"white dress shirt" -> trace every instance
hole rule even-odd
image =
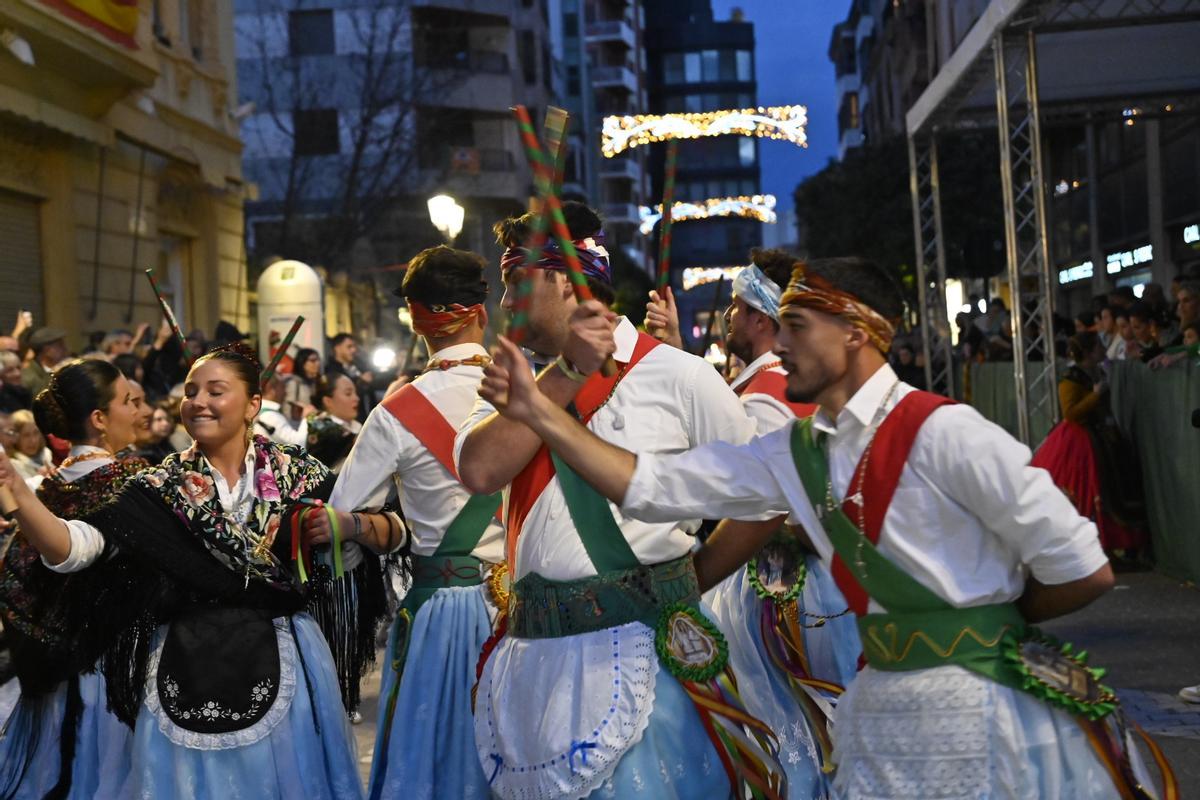
[[[1011,601],[1021,596],[1028,571],[1043,584],[1060,584],[1087,577],[1107,563],[1093,523],[1079,515],[1043,469],[1029,467],[1030,451],[967,404],[940,408],[927,420],[918,434],[882,528],[878,548],[890,560],[956,608]],[[721,443],[677,456],[642,453],[622,507],[628,514],[652,521],[698,516],[743,518],[768,505],[787,504],[809,534],[823,559],[830,560],[834,551],[802,486],[791,455],[789,426],[742,447]],[[820,411],[814,421],[815,430],[826,434],[834,497],[843,499],[854,470],[868,442],[878,409],[897,379],[890,366],[884,365],[859,389],[833,421]],[[901,382],[887,403],[888,412],[913,388]]]
[[[255,421],[256,432],[260,433],[276,443],[305,447],[307,439],[307,419],[302,419],[297,425],[282,412],[280,403],[271,400],[263,399],[261,403],[261,409]]]
[[[398,498],[410,528],[413,553],[431,556],[440,544],[445,533],[470,496],[469,492],[401,422],[381,404],[371,411],[339,473],[330,504],[341,510],[379,511],[391,496]],[[482,367],[460,364],[446,370],[434,369],[416,378],[411,384],[432,403],[453,429],[457,430],[470,413],[483,372]],[[492,520],[472,554],[484,561],[496,563],[504,560],[504,527],[498,520]],[[487,351],[479,344],[463,344],[442,349],[431,356],[430,361],[458,360],[487,355]]]
[[[588,427],[603,439],[624,448],[657,452],[680,452],[714,441],[746,442],[754,435],[755,425],[744,413],[738,399],[708,362],[669,346],[658,346],[645,356],[619,383],[611,399],[589,420]],[[524,523],[518,543],[514,579],[533,571],[551,580],[571,580],[596,574],[572,521],[558,480],[554,478],[534,503]],[[626,517],[611,503],[614,518],[639,561],[644,564],[664,563],[688,553],[694,545],[694,533],[704,515],[694,514],[686,522],[645,522]],[[639,334],[628,320],[622,319],[615,332],[617,361],[629,362]],[[460,460],[463,443],[471,430],[496,410],[481,398],[459,432],[455,447],[455,464]]]
[[[490,786],[498,797],[583,797],[603,783],[623,754],[642,737],[654,707],[656,682],[666,680],[654,652],[654,629],[637,621],[591,633],[542,640],[504,636],[485,665],[478,687],[475,720],[476,742],[483,764],[502,763]],[[603,439],[626,448],[662,452],[678,452],[723,439],[746,443],[756,428],[719,374],[706,361],[664,344],[650,351],[617,385],[610,400],[589,420],[588,427]],[[518,539],[514,581],[533,571],[551,580],[572,580],[597,574],[573,525],[558,479],[552,479],[531,507]],[[658,564],[690,552],[701,513],[689,522],[646,523],[625,516],[610,504],[616,522],[641,564]],[[629,362],[639,336],[631,323],[622,319],[615,332],[617,361]],[[459,434],[455,454],[458,461],[466,434],[495,410],[481,399]],[[573,751],[580,741],[589,744],[588,758],[581,762]]]
[[[784,403],[769,395],[761,393],[739,395],[745,412],[757,423],[757,430],[760,435],[790,424],[795,420],[795,413]],[[754,360],[736,377],[729,387],[736,392],[763,371],[786,374],[779,362],[779,357],[769,350]],[[765,369],[770,363],[776,366]]]

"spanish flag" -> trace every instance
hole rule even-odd
[[[137,49],[136,35],[139,15],[137,0],[41,0],[47,5],[54,8],[75,21],[95,30],[115,42],[131,49]]]

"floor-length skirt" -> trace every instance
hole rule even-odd
[[[728,640],[731,664],[738,679],[739,690],[749,712],[772,728],[780,742],[780,760],[788,775],[788,795],[795,800],[808,800],[825,797],[829,789],[829,776],[822,773],[814,737],[796,698],[783,673],[774,663],[765,646],[761,630],[765,602],[751,586],[747,570],[744,566],[712,590],[705,598],[717,623]],[[854,616],[846,613],[819,626],[804,628],[804,643],[813,677],[845,686],[855,677],[861,647]],[[846,601],[836,586],[828,569],[813,555],[806,558],[807,578],[798,600],[802,624],[813,625],[817,619],[803,614],[833,616],[846,611]]]
[[[0,794],[11,790],[14,800],[39,800],[61,781],[61,740],[68,695],[68,682],[63,682],[51,693],[38,696],[22,695],[0,734],[0,759],[5,775],[3,782],[16,781],[12,786],[0,786]],[[84,800],[121,797],[121,786],[129,770],[132,731],[107,710],[106,686],[102,674],[94,673],[78,676],[80,707],[71,767],[69,798]]]
[[[179,734],[150,696],[156,679],[153,668],[148,678],[147,695],[138,718],[134,736],[131,768],[121,796],[131,798],[190,798],[220,800],[291,800],[298,797],[308,800],[359,800],[364,795],[357,767],[354,740],[340,694],[338,680],[328,646],[314,619],[300,613],[291,619],[274,620],[282,645],[292,641],[296,647],[280,647],[281,681],[295,680],[295,689],[285,715],[262,739],[242,746],[206,749],[178,744]],[[164,638],[165,628],[159,628],[159,643]]]
[[[492,629],[483,586],[442,588],[421,606],[412,622],[402,669],[395,669],[397,650],[403,652],[406,644],[398,634],[399,620],[393,623],[381,680],[379,718],[369,792],[371,799],[430,800],[488,798],[487,782],[479,762],[475,744],[471,698],[480,652]]]

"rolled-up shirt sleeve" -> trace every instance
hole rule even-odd
[[[105,541],[103,534],[94,526],[79,520],[63,520],[68,530],[71,544],[70,553],[64,561],[58,564],[50,564],[43,555],[42,560],[46,567],[57,573],[71,573],[83,570],[98,560],[104,549]]]
[[[935,435],[919,437],[921,461],[934,465],[932,478],[957,502],[972,510],[989,530],[1011,547],[1039,582],[1053,586],[1089,577],[1107,563],[1094,522],[1081,516],[1045,470],[1030,466],[1030,450],[970,407],[961,405],[939,410],[936,414],[945,416],[941,424],[931,427]]]
[[[648,522],[669,522],[699,518],[764,519],[764,509],[778,509],[777,514],[788,508],[787,500],[773,474],[763,439],[759,438],[742,445],[716,442],[679,454],[641,453],[621,507],[622,512],[628,516]]]

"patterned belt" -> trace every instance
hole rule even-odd
[[[440,589],[451,587],[468,587],[481,585],[490,565],[472,556],[428,556],[414,555],[412,559],[413,569],[413,583],[402,604],[414,617],[418,609]]]
[[[602,630],[635,621],[653,625],[664,607],[676,603],[698,603],[700,594],[691,555],[657,565],[642,565],[631,569],[608,572],[571,581],[552,581],[532,572],[513,584],[509,607],[508,635],[520,638],[558,638]]]

